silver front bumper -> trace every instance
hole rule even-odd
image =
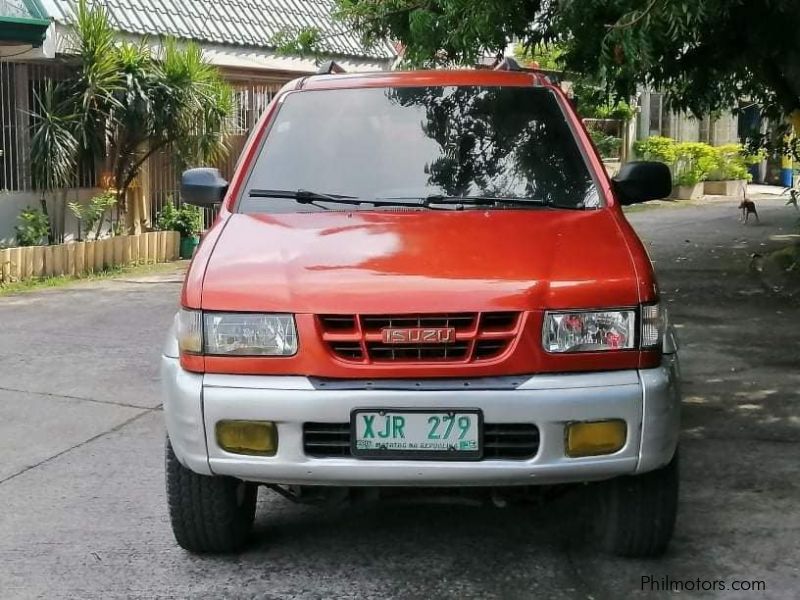
[[[175,453],[186,467],[205,475],[227,475],[258,482],[292,484],[358,486],[471,486],[545,484],[595,480],[653,470],[669,462],[678,443],[680,401],[677,355],[668,354],[658,369],[572,374],[556,374],[464,380],[430,381],[318,382],[308,378],[291,376],[199,375],[182,370],[176,357],[162,357],[162,374],[167,429]],[[314,458],[304,455],[302,429],[305,422],[347,423],[354,408],[475,408],[482,409],[485,423],[535,423],[540,431],[539,453],[529,460],[485,460],[472,462],[393,460],[361,460],[353,458]],[[564,427],[566,422],[608,419],[625,419],[629,435],[624,447],[613,455],[569,459],[564,452]],[[228,453],[218,446],[213,434],[216,421],[226,419],[269,420],[277,423],[279,444],[274,457],[247,456]]]

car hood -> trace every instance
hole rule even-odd
[[[626,239],[612,211],[535,210],[512,210],[323,212],[261,215],[230,214],[208,260],[202,287],[202,307],[209,310],[264,311],[303,313],[388,313],[582,308],[635,305],[640,301],[636,273]]]

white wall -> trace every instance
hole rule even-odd
[[[27,207],[40,208],[40,194],[36,192],[16,192],[0,191],[0,247],[17,245],[14,238],[14,227],[18,222],[18,217],[21,211]],[[96,189],[72,189],[67,192],[66,202],[86,202],[101,191]],[[77,236],[77,221],[70,211],[66,208],[64,226],[66,237],[66,241],[70,241]],[[52,195],[48,203],[48,210],[53,214],[62,194]],[[104,232],[109,228],[105,225]]]

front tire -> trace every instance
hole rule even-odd
[[[168,439],[165,451],[166,475],[166,489],[171,525],[175,539],[182,548],[194,553],[224,553],[233,552],[243,547],[249,538],[255,513],[258,486],[230,477],[198,475],[182,465],[176,457]]]
[[[677,512],[679,481],[678,456],[677,452],[669,463],[661,468],[641,475],[617,478],[601,484],[600,509],[596,523],[599,540],[604,550],[617,556],[643,558],[659,556],[664,553],[672,537]]]

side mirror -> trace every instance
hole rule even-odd
[[[222,178],[218,169],[214,168],[193,168],[186,171],[182,174],[180,188],[181,196],[184,202],[194,205],[209,207],[222,202],[228,187],[228,182]]]
[[[622,205],[629,205],[656,199],[660,199],[669,196],[672,190],[672,176],[667,165],[659,162],[641,161],[633,161],[624,164],[616,176],[612,180],[618,198]]]

